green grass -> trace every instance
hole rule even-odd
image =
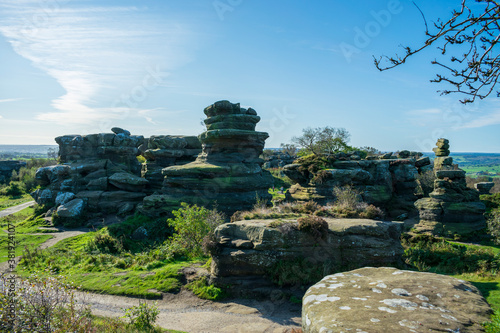
[[[15,241],[16,239],[15,255],[18,256],[22,255],[26,246],[38,246],[42,243],[54,237],[50,235],[17,235],[16,233]],[[4,262],[8,260],[8,248],[9,244],[8,239],[8,235],[1,230],[0,239],[0,262]]]
[[[88,242],[95,238],[98,232],[91,232],[63,240],[50,249],[33,251],[25,256],[18,268],[19,275],[28,276],[34,272],[46,272],[44,274],[52,274],[48,272],[66,275],[69,281],[81,286],[83,290],[114,295],[123,295],[148,298],[152,299],[161,297],[161,293],[180,291],[183,277],[180,271],[183,267],[202,262],[204,260],[157,260],[148,252],[135,253],[125,252],[114,255],[107,253],[89,253]]]
[[[97,316],[92,316],[93,327],[97,329],[97,332],[102,332],[125,333],[143,333],[143,331],[134,328],[127,324],[125,321],[118,318],[114,318]],[[164,329],[159,327],[155,327],[155,330],[150,331],[149,333],[186,333],[186,332]]]
[[[405,235],[402,242],[405,249],[405,259],[407,263],[412,265],[420,271],[425,271],[453,276],[453,277],[468,281],[475,285],[482,293],[495,312],[500,313],[500,246],[489,244],[484,245],[466,244],[455,242],[429,236],[418,236],[413,238],[409,235]]]
[[[486,166],[460,166],[461,169],[465,170],[468,176],[475,176],[476,173],[481,172],[487,172],[490,176],[495,177],[500,177],[500,165],[488,165]]]
[[[15,213],[7,216],[0,219],[0,230],[7,230],[9,224],[15,226],[16,234],[46,233],[50,233],[57,232],[57,230],[40,229],[40,227],[49,227],[50,223],[39,216],[34,215],[36,209],[29,207]]]
[[[34,199],[28,194],[26,194],[19,197],[0,196],[0,211],[8,208],[14,206],[27,202],[31,201]]]

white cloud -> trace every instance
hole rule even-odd
[[[500,110],[496,110],[487,115],[482,116],[475,119],[460,127],[463,128],[477,128],[494,125],[500,125]]]
[[[0,0],[0,7],[4,8],[4,14],[0,19],[0,31],[10,43],[16,53],[31,61],[34,66],[44,71],[56,80],[67,93],[52,100],[51,104],[55,111],[39,114],[36,119],[64,124],[83,123],[87,124],[109,119],[122,119],[130,116],[130,112],[137,112],[140,103],[147,99],[147,94],[158,86],[152,79],[147,87],[142,86],[149,74],[148,68],[160,68],[164,72],[190,61],[190,57],[184,50],[186,45],[190,45],[192,39],[188,29],[174,19],[156,19],[155,14],[135,7],[76,7],[74,2],[62,1],[55,1],[45,8],[37,1],[24,0],[20,1]],[[147,92],[146,96],[136,97],[126,108],[124,103],[118,103],[124,96],[133,94],[136,89]]]
[[[23,98],[11,98],[9,99],[0,99],[0,103],[5,103],[19,101],[23,100]]]

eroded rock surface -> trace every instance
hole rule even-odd
[[[399,264],[403,250],[400,242],[401,224],[397,223],[362,219],[325,219],[328,224],[328,231],[320,237],[309,232],[298,230],[296,220],[258,220],[240,221],[219,226],[215,232],[218,245],[212,256],[212,262],[211,277],[213,282],[238,284],[243,283],[243,277],[264,276],[279,262],[288,262],[295,263],[301,260],[307,260],[309,266],[322,272],[332,272],[366,266],[383,266]]]
[[[436,153],[436,157],[434,161],[434,172],[436,176],[434,183],[434,189],[429,195],[429,197],[423,198],[414,203],[419,212],[420,222],[416,227],[419,232],[429,232],[440,235],[455,234],[465,235],[482,229],[486,227],[484,216],[486,209],[485,205],[479,200],[479,191],[467,187],[466,182],[466,172],[458,168],[458,165],[453,164],[453,158],[449,156],[449,141],[445,139],[440,139],[436,142],[437,147],[433,149]]]
[[[228,101],[219,101],[205,108],[207,131],[198,136],[203,148],[194,162],[182,165],[169,166],[163,169],[162,173],[165,178],[161,192],[145,199],[141,210],[147,213],[155,212],[170,211],[179,207],[181,202],[209,207],[215,207],[219,210],[229,215],[238,210],[250,209],[256,202],[257,198],[270,201],[271,197],[267,190],[272,186],[272,177],[269,172],[261,168],[264,161],[259,157],[264,147],[265,141],[268,137],[267,133],[255,131],[256,124],[261,120],[255,110],[242,108],[237,104],[233,104]]]
[[[369,267],[327,276],[310,288],[303,297],[302,318],[303,333],[350,332],[368,332],[373,333],[402,332],[485,332],[482,323],[489,320],[492,310],[480,293],[478,289],[468,282],[438,274],[407,271],[384,267],[378,268]]]

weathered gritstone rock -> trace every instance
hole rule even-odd
[[[491,189],[493,188],[495,184],[492,182],[479,182],[481,183],[477,183],[474,185],[477,190],[478,190],[480,195],[485,194],[490,194]]]
[[[161,192],[145,199],[140,211],[150,214],[156,214],[178,208],[181,202],[217,208],[229,215],[238,210],[250,209],[256,202],[257,198],[270,201],[271,197],[267,189],[272,186],[272,177],[268,171],[262,170],[263,160],[259,158],[269,134],[255,131],[255,126],[260,120],[255,110],[241,108],[239,104],[233,104],[227,101],[219,101],[203,110],[208,117],[205,121],[208,130],[199,136],[203,149],[194,162],[182,165],[171,166],[163,169],[162,173],[165,178]]]
[[[434,171],[437,179],[434,182],[434,190],[430,193],[428,198],[423,198],[416,201],[415,206],[419,211],[420,220],[419,224],[415,226],[417,231],[424,232],[428,232],[439,235],[455,234],[465,235],[482,229],[486,227],[484,216],[486,209],[485,205],[479,199],[479,192],[466,186],[466,172],[458,168],[458,166],[453,164],[453,158],[446,155],[445,157],[436,157],[434,161]],[[449,148],[449,142],[445,139],[439,139],[435,150]]]
[[[183,165],[194,161],[198,155],[202,151],[199,139],[195,136],[181,136],[157,135],[149,137],[144,145],[144,150],[142,154],[146,160],[142,167],[142,176],[149,181],[149,187],[151,191],[158,191],[162,189],[164,177],[161,171],[166,167],[176,165]]]
[[[315,267],[322,272],[332,272],[366,266],[366,265],[379,266],[394,265],[400,263],[403,249],[400,243],[401,223],[385,222],[363,219],[325,219],[328,224],[328,232],[321,238],[316,238],[310,233],[298,230],[296,220],[258,220],[240,221],[219,226],[216,231],[217,246],[212,256],[211,280],[216,283],[237,285],[244,284],[246,279],[258,276],[264,277],[271,268],[280,262],[295,262],[301,259],[307,260],[310,265]]]
[[[396,216],[414,210],[414,203],[417,199],[414,192],[417,186],[416,177],[420,169],[430,163],[429,159],[418,160],[421,167],[417,168],[415,158],[405,159],[357,160],[339,160],[332,162],[331,169],[322,170],[315,173],[303,172],[300,164],[293,164],[285,166],[283,170],[286,175],[297,183],[291,187],[289,191],[293,199],[301,201],[313,200],[321,204],[334,200],[332,192],[332,187],[351,185],[361,193],[364,201],[389,211],[391,216]],[[321,177],[317,176],[321,173]]]
[[[140,176],[141,165],[137,159],[140,152],[138,148],[144,141],[144,137],[130,135],[129,131],[118,128],[112,128],[113,133],[107,133],[84,135],[68,135],[55,138],[59,146],[59,157],[63,164],[41,168],[36,171],[36,178],[44,188],[31,193],[38,204],[56,204],[58,216],[66,218],[75,218],[89,213],[114,213],[123,214],[132,212],[147,194],[143,192],[149,182]]]
[[[302,326],[304,333],[349,332],[368,332],[372,333],[403,332],[485,332],[482,323],[489,320],[492,310],[480,293],[478,289],[468,282],[438,274],[407,271],[385,267],[377,268],[368,267],[327,276],[310,288],[303,297],[302,316]]]

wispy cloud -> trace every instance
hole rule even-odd
[[[500,110],[495,110],[497,111],[494,111],[489,114],[474,119],[461,127],[462,128],[477,128],[494,125],[500,125]]]
[[[3,14],[0,18],[0,33],[4,35],[18,54],[31,61],[34,66],[41,69],[56,80],[67,93],[52,100],[53,112],[39,114],[36,119],[64,124],[87,124],[110,119],[121,119],[139,111],[139,104],[146,98],[142,95],[129,103],[122,102],[124,95],[130,95],[137,91],[149,93],[157,82],[149,79],[147,88],[143,85],[149,73],[148,68],[161,68],[163,72],[170,71],[187,62],[191,59],[184,46],[192,42],[190,31],[175,19],[160,19],[147,10],[133,6],[127,7],[85,7],[85,1],[55,1],[45,8],[41,6],[39,1],[21,0],[0,0]]]
[[[24,100],[23,98],[11,98],[9,99],[0,99],[0,103],[4,103],[13,102]]]
[[[416,116],[423,115],[439,114],[443,111],[441,109],[437,108],[430,108],[428,109],[421,109],[408,111],[407,114],[410,115]]]

